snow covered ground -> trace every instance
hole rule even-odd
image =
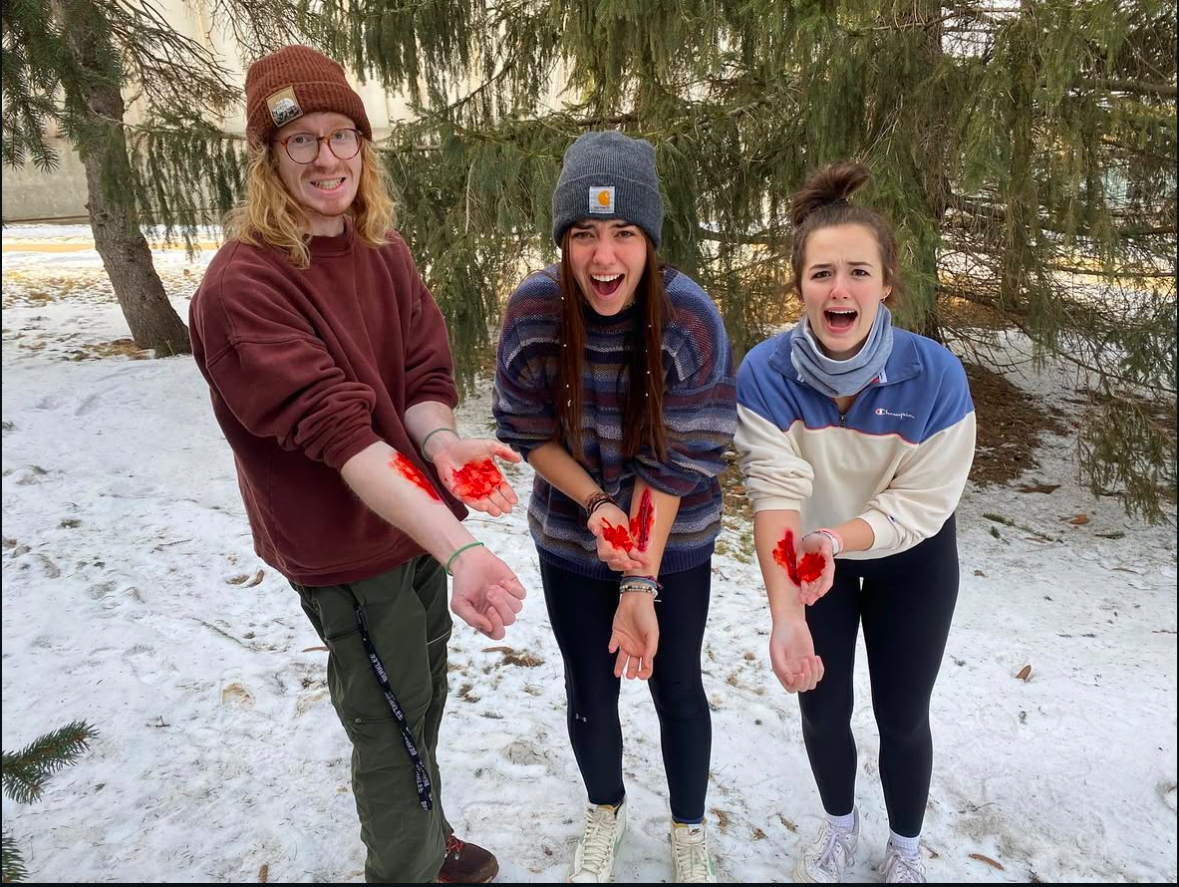
[[[54,776],[42,801],[27,807],[3,800],[4,822],[22,846],[32,879],[53,881],[257,881],[263,866],[272,881],[361,881],[364,858],[350,789],[348,745],[326,694],[323,649],[286,582],[254,556],[228,450],[211,415],[205,385],[190,359],[140,360],[133,349],[109,344],[128,335],[84,230],[13,226],[3,232],[3,748],[10,752],[77,717],[90,721],[101,735],[80,762]],[[1176,879],[1176,564],[1174,523],[1152,528],[1124,518],[1116,499],[1094,499],[1076,484],[1071,441],[1049,436],[1028,479],[1061,485],[1049,494],[969,487],[959,512],[963,587],[934,703],[936,763],[924,837],[931,881],[1172,881]],[[497,852],[504,881],[561,881],[582,820],[583,793],[565,733],[561,662],[547,624],[534,551],[521,510],[504,520],[473,517],[476,534],[513,566],[531,591],[520,619],[501,644],[456,625],[442,756],[446,810],[460,834]],[[730,527],[717,559],[704,665],[715,734],[708,820],[721,881],[784,881],[822,813],[802,749],[797,702],[778,687],[765,655],[768,620],[756,566],[747,560],[749,528]],[[636,682],[622,689],[631,826],[615,871],[620,882],[668,881],[667,808],[656,718],[645,687]],[[864,846],[854,879],[868,881],[888,833],[876,765],[877,740],[862,649],[854,726],[859,743]],[[157,263],[181,316],[211,254],[159,249]],[[1028,370],[1013,379],[1068,411],[1077,409],[1057,376]],[[462,405],[464,431],[487,434],[491,408],[486,393]],[[511,472],[518,492],[530,488],[530,471]],[[509,663],[510,651],[530,654],[532,666]]]

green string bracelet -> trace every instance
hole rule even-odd
[[[449,558],[445,566],[445,570],[448,575],[453,576],[451,569],[453,563],[457,557],[467,550],[476,547],[482,547],[485,543],[478,541],[474,541],[461,546],[455,550]]]
[[[429,432],[422,441],[420,448],[421,453],[425,456],[426,448],[428,442],[432,436],[440,432],[448,431],[461,439],[461,436],[457,430],[448,426],[441,426]]]

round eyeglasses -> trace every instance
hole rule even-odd
[[[357,129],[336,129],[324,136],[318,136],[311,133],[296,133],[283,139],[278,140],[292,161],[303,165],[313,163],[319,155],[321,142],[326,141],[332,154],[339,159],[344,160],[351,159],[359,152],[363,136]]]

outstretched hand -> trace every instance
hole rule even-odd
[[[631,571],[651,572],[650,556],[644,552],[640,552],[629,535],[629,517],[617,506],[608,501],[594,510],[587,523],[587,527],[597,539],[597,552],[599,559],[613,570],[618,572]],[[607,536],[618,531],[620,528],[625,539],[632,543],[629,552],[625,545],[610,541]]]
[[[495,517],[509,513],[518,500],[516,495],[495,465],[494,458],[511,463],[521,462],[521,456],[495,439],[464,438],[448,435],[433,450],[432,459],[447,490],[467,506]]]
[[[833,584],[835,569],[835,562],[831,540],[825,533],[813,532],[801,539],[799,558],[813,552],[820,554],[824,560],[824,566],[821,574],[814,580],[801,582],[799,589],[799,599],[803,605],[812,605],[829,591]]]
[[[451,610],[467,624],[494,640],[501,640],[505,635],[505,627],[511,625],[522,608],[526,592],[519,580],[507,565],[484,547],[474,547],[459,554],[452,566],[453,580]]]
[[[791,693],[806,692],[814,689],[822,678],[824,673],[822,661],[815,653],[811,633],[804,619],[787,620],[783,619],[774,622],[770,639],[770,657],[774,672],[785,689]]]
[[[622,594],[614,617],[612,633],[608,651],[617,654],[614,672],[616,677],[621,677],[625,671],[627,679],[649,680],[653,672],[653,660],[658,648],[659,630],[653,597],[644,593],[632,592]]]

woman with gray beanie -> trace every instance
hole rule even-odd
[[[700,657],[710,595],[711,557],[720,526],[722,457],[735,431],[735,382],[729,341],[714,303],[693,280],[657,260],[664,211],[652,145],[616,132],[589,132],[569,146],[552,200],[553,238],[561,249],[560,263],[526,278],[510,297],[499,345],[494,405],[499,438],[520,451],[536,471],[528,519],[539,557],[547,610],[564,661],[570,738],[589,798],[586,822],[567,881],[609,882],[627,817],[618,704],[621,675],[648,680],[659,718],[671,813],[670,841],[676,882],[716,882],[703,823],[711,747],[710,713],[701,678]]]

